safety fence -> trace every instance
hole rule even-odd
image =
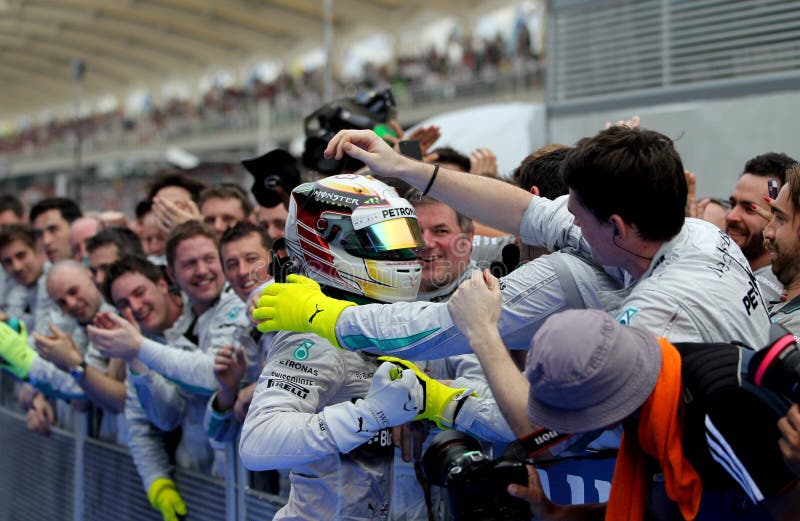
[[[106,521],[112,517],[122,520],[160,521],[161,516],[148,502],[127,447],[86,437],[85,422],[79,422],[78,432],[69,432],[55,427],[49,438],[28,431],[23,416],[7,407],[0,407],[0,445],[4,451],[0,462],[0,521],[63,521],[67,520]],[[222,478],[210,477],[180,468],[174,468],[175,481],[188,509],[186,521],[217,521],[270,520],[285,501],[282,497],[252,489],[249,485],[248,472],[236,458],[235,447],[231,445],[227,448],[225,474]],[[555,501],[561,504],[593,503],[607,500],[614,463],[613,457],[595,459],[567,460],[540,470],[544,490]]]
[[[160,521],[162,516],[147,501],[141,482],[127,448],[87,437],[84,426],[86,421],[78,422],[77,433],[55,428],[49,438],[27,431],[24,417],[8,408],[0,406],[0,444],[3,456],[0,460],[0,521],[63,521],[68,520],[107,521],[111,518],[125,520]],[[226,453],[225,478],[214,478],[179,468],[174,469],[175,481],[188,509],[186,521],[217,521],[270,520],[285,501],[280,497],[249,488],[247,472],[238,462],[232,445]]]

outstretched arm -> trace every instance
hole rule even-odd
[[[479,176],[473,176],[440,167],[428,191],[429,195],[482,223],[509,233],[518,234],[521,219],[531,200],[532,194],[502,181]],[[325,151],[325,156],[340,159],[346,154],[365,163],[371,171],[379,175],[399,178],[423,191],[431,182],[435,166],[407,158],[397,153],[371,130],[342,130],[332,138]]]

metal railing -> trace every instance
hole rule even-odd
[[[86,437],[86,415],[82,415],[77,433],[55,428],[49,438],[27,431],[24,417],[6,407],[0,407],[0,442],[4,455],[0,460],[0,519],[15,521],[35,520],[46,521],[105,521],[110,518],[160,521],[162,516],[148,502],[129,452],[126,447]],[[280,497],[249,488],[247,472],[238,461],[234,446],[230,444],[226,451],[225,477],[210,477],[180,468],[174,468],[174,478],[188,511],[185,521],[237,521],[249,519],[269,520],[286,501]]]

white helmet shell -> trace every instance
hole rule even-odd
[[[323,285],[381,302],[411,301],[416,299],[421,277],[421,269],[415,253],[424,246],[419,229],[414,208],[391,187],[369,176],[342,174],[299,185],[292,191],[286,225],[286,243],[289,254],[299,271]]]

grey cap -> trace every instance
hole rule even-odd
[[[653,390],[661,369],[661,348],[653,336],[639,329],[619,324],[607,313],[597,310],[568,310],[550,317],[535,335],[527,357],[525,373],[531,385],[528,403],[528,417],[533,423],[564,433],[586,432],[607,427],[626,418],[641,406]]]

